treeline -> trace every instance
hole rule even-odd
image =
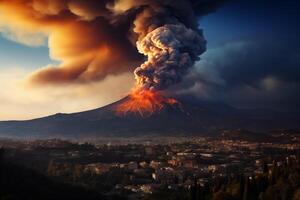
[[[212,185],[204,184],[200,184],[196,180],[190,191],[190,200],[207,200],[211,199],[216,200],[300,200],[300,169],[299,158],[294,160],[289,160],[284,162],[279,166],[276,162],[269,168],[265,163],[263,166],[263,173],[258,175],[248,176],[243,174],[217,179]]]
[[[3,149],[0,149],[0,200],[57,200],[61,199],[72,200],[119,200],[124,199],[117,196],[105,196],[100,193],[96,191],[85,188],[78,185],[69,184],[58,181],[53,180],[29,168],[12,163],[3,158]]]
[[[209,183],[202,183],[200,179],[195,178],[192,186],[188,189],[179,188],[179,189],[170,190],[167,188],[163,189],[145,197],[145,200],[300,200],[300,168],[299,157],[296,159],[287,161],[280,163],[280,167],[275,161],[273,165],[268,167],[267,164],[263,164],[263,169],[261,174],[248,176],[244,174],[233,175],[215,179]]]
[[[46,174],[54,180],[58,180],[62,182],[74,183],[79,184],[88,188],[92,190],[96,190],[102,193],[110,193],[114,189],[117,184],[126,185],[134,184],[134,180],[131,179],[133,172],[124,168],[111,168],[107,171],[98,174],[92,169],[87,168],[83,165],[77,164],[73,164],[64,162],[62,163],[51,160],[49,163],[48,168]],[[151,172],[150,177],[151,179]]]

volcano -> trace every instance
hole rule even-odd
[[[50,138],[57,137],[62,138],[109,137],[113,136],[120,137],[145,136],[154,135],[163,136],[186,135],[210,135],[225,129],[246,129],[256,131],[262,131],[278,129],[295,128],[300,128],[298,113],[286,113],[262,110],[250,110],[238,109],[220,102],[212,102],[200,101],[191,97],[177,98],[180,103],[176,104],[165,104],[162,109],[148,116],[142,116],[138,113],[132,113],[120,114],[115,111],[118,107],[128,100],[128,97],[123,99],[109,105],[93,110],[83,112],[68,114],[64,114],[60,113],[42,118],[24,121],[4,121],[0,122],[0,136],[5,137],[34,138]]]

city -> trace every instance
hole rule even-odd
[[[299,197],[300,134],[296,131],[277,131],[268,137],[268,141],[258,141],[245,137],[247,131],[243,130],[224,131],[217,137],[169,137],[137,138],[105,138],[87,142],[79,142],[56,139],[27,141],[7,139],[1,139],[1,145],[4,150],[4,158],[21,166],[25,166],[55,180],[84,187],[99,192],[106,196],[117,196],[129,199],[150,199],[157,195],[164,199],[165,192],[171,200],[172,194],[180,199],[227,199],[216,195],[232,195],[233,199],[239,199],[238,195],[246,196],[251,194],[244,191],[240,194],[236,191],[227,192],[222,185],[226,183],[228,188],[236,179],[245,178],[244,182],[248,184],[247,180],[252,181],[265,176],[272,176],[273,170],[287,167],[292,170],[295,166],[297,170],[292,172],[295,177],[295,193],[287,193],[291,196],[295,194],[294,200]],[[269,191],[265,188],[256,195],[262,199],[266,199]],[[195,188],[206,188],[205,195],[197,196]],[[288,196],[280,199],[289,199]]]

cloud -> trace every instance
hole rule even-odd
[[[45,34],[41,33],[34,33],[24,32],[15,28],[7,28],[0,27],[1,36],[9,40],[29,46],[35,47],[44,46],[47,44],[47,37]]]
[[[17,119],[28,119],[45,116],[58,112],[69,113],[92,109],[106,105],[119,99],[125,96],[127,92],[132,86],[134,82],[134,79],[131,73],[124,73],[115,76],[113,75],[107,76],[103,81],[83,84],[69,84],[64,86],[50,85],[42,87],[27,88],[21,80],[30,72],[19,68],[14,69],[4,70],[0,70],[0,103],[1,101],[0,108],[1,111],[0,116],[0,120]]]
[[[177,90],[177,94],[192,94],[198,97],[211,100],[224,101],[230,104],[241,107],[256,107],[283,110],[294,110],[300,107],[300,75],[299,58],[300,49],[297,42],[292,43],[279,42],[275,43],[271,40],[241,41],[231,42],[213,49],[209,49],[202,57],[202,60],[197,63],[195,68],[185,78],[182,84],[178,85],[172,90]]]
[[[119,74],[130,71],[139,64],[141,57],[137,52],[135,48],[127,37],[128,33],[128,22],[119,22],[118,26],[113,26],[107,18],[108,9],[105,6],[106,1],[98,1],[87,3],[86,1],[74,0],[70,1],[66,0],[31,0],[27,1],[23,0],[4,0],[0,2],[0,30],[3,36],[17,42],[32,46],[39,46],[48,43],[51,58],[61,63],[58,65],[50,65],[43,67],[31,75],[28,79],[32,84],[54,84],[78,82],[86,82],[102,80],[107,76]]]
[[[51,65],[45,66],[32,74],[28,79],[31,83],[36,85],[99,81],[110,75],[114,75],[134,70],[138,66],[143,62],[143,56],[138,53],[135,44],[137,37],[147,33],[156,28],[172,22],[177,21],[194,30],[199,32],[197,17],[214,10],[223,0],[189,0],[185,1],[179,0],[162,0],[158,1],[146,0],[96,0],[92,1],[80,0],[0,0],[0,31],[6,38],[24,44],[32,46],[37,46],[44,45],[47,40],[51,58],[61,63],[57,65]],[[151,15],[143,16],[144,10],[152,10]],[[140,22],[147,22],[144,25]]]

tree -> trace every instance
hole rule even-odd
[[[0,164],[2,164],[4,157],[4,149],[2,148],[0,148]]]
[[[293,200],[299,200],[300,198],[300,188],[296,190],[293,197]]]

